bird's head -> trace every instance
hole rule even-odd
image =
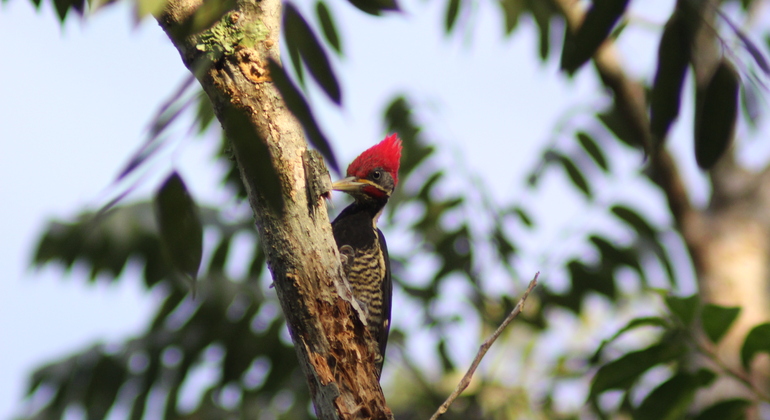
[[[402,148],[401,141],[396,134],[392,134],[362,153],[348,166],[346,178],[332,184],[334,190],[345,192],[353,196],[356,201],[381,201],[389,198],[398,182],[398,172]]]

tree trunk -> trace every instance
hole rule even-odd
[[[253,36],[247,44],[242,37],[229,38],[210,29],[189,37],[183,32],[201,17],[194,14],[203,2],[192,0],[170,0],[158,20],[180,53],[184,63],[195,75],[210,99],[229,140],[253,209],[260,238],[296,351],[307,380],[318,417],[324,419],[370,418],[379,419],[393,418],[387,407],[375,371],[373,359],[364,340],[365,328],[352,304],[353,300],[342,272],[323,197],[329,190],[308,194],[309,185],[329,185],[327,179],[318,179],[319,175],[306,176],[306,165],[311,164],[302,128],[290,112],[270,79],[267,62],[269,56],[278,62],[281,15],[281,0],[238,1],[233,11],[214,24],[213,29],[226,27]],[[267,153],[278,177],[279,193],[273,194],[267,185],[272,172],[265,168]],[[283,211],[271,204],[271,195],[283,198]],[[211,48],[214,43],[223,53],[211,56]],[[326,173],[323,168],[310,174]]]

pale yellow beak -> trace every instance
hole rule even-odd
[[[371,181],[364,179],[360,179],[356,177],[352,176],[337,181],[332,184],[332,189],[334,190],[346,192],[357,191],[362,187],[366,185],[374,185]]]

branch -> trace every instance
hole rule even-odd
[[[446,412],[450,406],[468,386],[479,364],[487,352],[508,325],[522,310],[525,302],[532,290],[536,287],[539,275],[539,271],[531,281],[528,287],[513,310],[490,337],[484,341],[470,367],[453,392],[437,410],[433,415],[430,420],[435,420]]]
[[[178,50],[184,63],[197,78],[210,100],[232,149],[253,210],[260,239],[297,355],[310,390],[317,416],[322,420],[355,418],[392,419],[392,413],[385,403],[371,354],[364,338],[364,326],[351,305],[352,297],[338,293],[337,285],[344,284],[338,252],[333,237],[324,199],[324,168],[308,168],[307,146],[301,125],[290,112],[272,81],[268,69],[268,59],[278,60],[281,23],[281,0],[236,0],[234,9],[215,22],[204,25],[199,21],[211,16],[211,10],[199,7],[218,4],[199,0],[170,0],[157,20]],[[191,28],[196,25],[210,28],[196,34]]]

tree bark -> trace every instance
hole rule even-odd
[[[373,360],[363,336],[366,330],[356,310],[347,284],[344,280],[323,197],[329,190],[308,195],[308,186],[328,185],[328,181],[306,176],[308,150],[301,126],[290,112],[270,79],[267,63],[268,56],[278,61],[281,18],[281,0],[237,1],[235,8],[213,26],[224,25],[234,30],[260,34],[254,43],[212,37],[212,28],[191,36],[183,32],[196,18],[195,13],[202,4],[200,0],[170,0],[164,12],[156,17],[178,50],[184,63],[195,75],[209,98],[230,142],[255,216],[257,229],[300,363],[307,380],[318,417],[324,419],[370,418],[377,419],[393,418],[386,404],[375,371]],[[263,177],[254,162],[264,162],[266,152],[277,174],[284,205],[283,212],[271,206]],[[209,50],[212,42],[220,43],[222,54],[212,57]],[[311,173],[326,173],[322,170]]]

